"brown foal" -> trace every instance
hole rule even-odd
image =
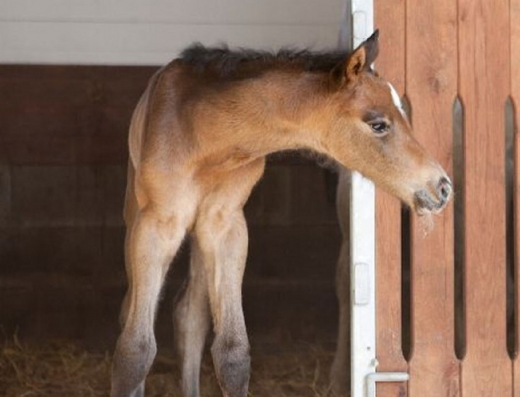
[[[178,300],[174,316],[176,341],[182,362],[182,388],[184,396],[199,397],[199,369],[206,335],[212,326],[215,336],[211,350],[218,381],[225,396],[247,396],[250,371],[249,346],[241,303],[241,287],[246,259],[248,239],[243,207],[252,189],[264,172],[266,154],[291,149],[308,149],[326,155],[347,168],[357,170],[419,212],[428,213],[440,211],[449,199],[451,184],[445,172],[416,141],[393,88],[370,67],[378,52],[377,32],[350,54],[281,51],[277,54],[251,51],[234,51],[193,46],[153,76],[133,115],[129,136],[130,155],[124,216],[127,227],[125,246],[126,266],[129,286],[121,313],[122,331],[116,346],[112,375],[112,396],[144,396],[144,381],[156,353],[154,321],[159,294],[169,267],[184,237],[191,236],[191,261],[189,279]]]

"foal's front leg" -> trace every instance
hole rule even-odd
[[[215,337],[211,350],[218,381],[225,397],[243,397],[247,396],[250,373],[250,365],[249,344],[243,315],[241,290],[247,252],[247,228],[244,216],[241,210],[226,216],[223,221],[219,215],[206,217],[198,227],[197,232],[206,272],[211,309],[214,325]]]
[[[343,241],[337,265],[336,274],[336,294],[338,299],[339,309],[339,314],[337,344],[334,359],[331,370],[331,383],[333,395],[337,397],[350,395],[350,296],[349,276],[350,266],[349,260],[350,258],[348,241]]]
[[[350,396],[350,282],[350,192],[350,173],[345,169],[341,169],[339,177],[336,202],[338,218],[342,236],[342,242],[336,270],[336,292],[339,308],[338,335],[335,355],[331,370],[331,384],[334,396]]]

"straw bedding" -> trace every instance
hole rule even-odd
[[[23,342],[15,337],[5,342],[0,353],[0,395],[8,397],[53,396],[81,397],[86,396],[108,396],[111,359],[108,353],[102,354],[86,351],[77,344],[70,342],[52,342],[44,346]],[[249,395],[256,397],[328,396],[328,374],[333,356],[332,351],[319,346],[303,344],[286,346],[261,350],[257,348],[252,350],[252,375]],[[147,379],[146,390],[147,396],[181,396],[178,383],[179,369],[173,357],[159,354]],[[203,396],[221,396],[214,374],[210,357],[206,355],[203,362],[201,380],[201,392]]]

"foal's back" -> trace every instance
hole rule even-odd
[[[148,114],[141,136],[129,138],[139,144],[131,148],[132,158],[143,159],[145,168],[149,162],[157,167],[166,161],[170,167],[187,167],[193,171],[214,172],[216,167],[220,170],[230,170],[280,148],[280,141],[269,147],[262,135],[254,135],[256,130],[288,129],[292,127],[281,124],[281,120],[297,117],[295,109],[301,98],[316,95],[316,80],[321,80],[344,58],[344,54],[334,52],[324,53],[282,50],[277,53],[247,50],[233,51],[224,48],[205,48],[198,44],[185,50],[180,57],[163,68],[152,78],[144,95],[148,100],[140,104],[143,112]],[[308,74],[308,80],[293,77]],[[134,161],[134,167],[140,167],[139,161]],[[131,131],[131,135],[138,135],[140,131]]]

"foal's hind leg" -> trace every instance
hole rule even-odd
[[[196,397],[200,396],[199,384],[201,360],[207,334],[211,323],[207,282],[201,255],[196,239],[193,239],[191,246],[191,260],[189,277],[182,290],[176,298],[174,313],[174,328],[175,344],[181,360],[182,372],[182,391],[184,397]]]
[[[129,255],[131,233],[139,209],[135,192],[135,170],[129,158],[127,170],[127,184],[125,196],[124,211],[123,211],[126,230],[124,249],[125,266],[128,288],[123,301],[119,319],[121,329],[123,329],[126,322],[131,294],[132,282],[132,273],[130,265],[130,253]]]
[[[150,368],[156,353],[156,346],[153,328],[158,297],[168,268],[185,234],[186,225],[181,216],[175,213],[150,208],[146,208],[137,214],[129,236],[128,263],[127,268],[131,273],[131,285],[127,299],[126,320],[121,334],[118,340],[114,356],[112,372],[112,388],[111,393],[112,397],[142,396],[144,392],[144,379]]]

